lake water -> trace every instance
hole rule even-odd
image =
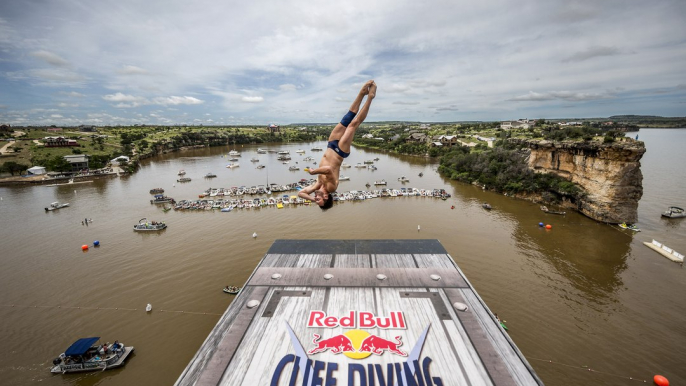
[[[644,129],[638,134],[648,149],[642,160],[644,194],[639,205],[639,234],[596,222],[576,213],[559,216],[543,214],[535,204],[506,197],[442,178],[429,160],[355,148],[348,162],[352,164],[379,157],[376,171],[352,168],[341,171],[351,179],[340,183],[339,191],[365,189],[365,183],[386,178],[390,187],[402,187],[397,178],[405,174],[411,181],[404,186],[429,189],[444,188],[454,196],[446,201],[424,197],[400,197],[341,203],[325,213],[314,206],[236,210],[229,213],[168,211],[149,203],[151,188],[161,187],[174,199],[194,199],[207,188],[294,182],[310,175],[287,170],[308,155],[318,161],[322,153],[309,150],[326,143],[298,143],[270,147],[290,150],[292,159],[287,166],[276,160],[276,154],[257,155],[257,146],[241,146],[240,168],[226,169],[228,148],[209,148],[169,154],[144,161],[140,171],[131,176],[68,186],[0,187],[1,248],[0,253],[0,383],[4,385],[49,384],[88,385],[172,385],[233,299],[220,290],[227,285],[242,285],[275,239],[439,239],[492,310],[507,321],[510,335],[546,385],[633,385],[629,378],[652,381],[653,374],[664,374],[674,384],[686,384],[685,349],[686,341],[686,270],[642,245],[654,238],[682,253],[686,252],[686,220],[663,220],[659,214],[670,205],[686,206],[685,130]],[[79,337],[101,336],[104,341],[118,340],[137,349],[123,369],[73,375],[50,375],[51,361]],[[156,235],[132,232],[132,226],[143,218],[166,222],[170,227]],[[70,202],[70,207],[46,214],[43,208],[53,201]],[[192,183],[176,183],[178,170],[185,169]],[[257,156],[267,167],[258,171],[249,159]],[[82,253],[81,245],[100,241],[101,246]],[[219,176],[209,181],[202,177],[210,171]],[[548,232],[537,225],[540,221],[553,226]],[[494,206],[490,212],[481,207],[483,201]],[[147,302],[153,305],[153,313],[143,311]],[[93,223],[85,227],[80,221],[92,217]],[[303,156],[294,153],[297,149],[307,150]]]

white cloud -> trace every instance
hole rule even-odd
[[[150,73],[146,70],[139,67],[130,65],[127,65],[117,70],[117,73],[123,75],[146,75]]]
[[[68,66],[69,62],[56,54],[43,50],[35,51],[29,54],[34,57],[42,60],[49,64],[54,66],[61,67]]]
[[[565,91],[554,91],[543,93],[539,93],[531,91],[527,94],[515,97],[510,99],[512,101],[549,101],[554,100],[577,101],[584,101],[614,98],[614,94],[609,92],[593,93],[589,93]]]
[[[71,97],[77,97],[81,98],[86,96],[85,95],[81,93],[73,91],[68,91],[70,92],[64,91],[60,91],[59,94]]]
[[[153,99],[153,103],[161,105],[195,105],[205,103],[201,100],[193,97],[185,96],[181,97],[177,96],[172,96],[168,97],[158,97]]]
[[[298,88],[293,84],[283,84],[279,86],[279,89],[282,91],[294,91]]]
[[[251,103],[259,103],[263,102],[264,98],[259,96],[245,96],[240,99],[244,102]]]
[[[120,92],[113,94],[105,95],[101,98],[110,102],[130,102],[143,103],[147,103],[146,99],[142,97],[124,94]]]

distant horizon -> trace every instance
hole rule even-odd
[[[559,118],[523,118],[504,120],[479,120],[457,121],[424,121],[402,120],[371,121],[367,120],[364,125],[377,124],[409,123],[424,124],[455,124],[478,123],[487,123],[516,121],[519,119],[537,120],[542,119],[549,121],[603,120],[620,119],[623,117],[648,118],[656,118],[669,120],[676,119],[682,119],[686,120],[686,116],[667,117],[654,115],[642,115],[629,114],[625,115],[617,115],[606,117],[581,117]],[[198,126],[209,127],[236,126],[269,126],[271,122],[266,123],[225,124],[198,124],[180,123],[158,124],[129,124],[107,125],[78,124],[70,125],[58,125],[54,124],[40,125],[11,125],[11,127],[49,127],[53,125],[59,127],[100,126],[124,127],[135,126],[189,126],[194,127]],[[331,122],[297,122],[278,125],[279,126],[296,126],[301,125],[305,126],[320,125],[332,125],[337,123],[336,120]],[[621,123],[633,123],[629,121],[617,121]],[[0,124],[8,124],[6,123],[0,122]]]

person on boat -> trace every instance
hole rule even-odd
[[[376,95],[377,87],[373,80],[369,80],[362,87],[347,113],[332,131],[328,139],[327,148],[322,157],[318,168],[308,170],[311,175],[318,175],[315,183],[301,190],[297,195],[306,200],[315,202],[323,210],[333,207],[333,198],[332,193],[337,190],[339,182],[340,168],[344,158],[350,156],[350,147],[356,131],[367,116],[372,101]],[[362,100],[367,96],[366,102],[362,106]],[[312,199],[311,193],[315,193]]]

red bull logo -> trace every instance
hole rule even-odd
[[[320,339],[320,334],[313,334],[314,338],[312,342],[315,346],[306,353],[311,354],[316,354],[330,350],[331,353],[337,354],[342,353],[346,356],[353,359],[362,359],[367,357],[372,354],[381,355],[386,351],[398,355],[406,357],[407,353],[398,348],[403,344],[401,336],[396,336],[393,341],[381,337],[361,330],[352,330],[342,334],[336,335],[326,339]]]
[[[308,318],[307,327],[320,327],[333,328],[337,327],[350,328],[370,328],[393,329],[406,329],[405,318],[402,311],[391,311],[389,316],[376,316],[373,312],[355,311],[351,311],[343,317],[329,316],[324,311],[312,310]]]

